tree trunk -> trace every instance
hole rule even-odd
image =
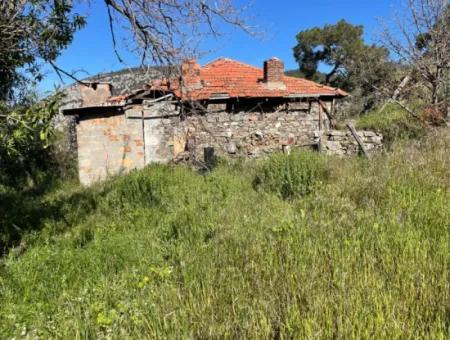
[[[325,80],[326,85],[329,85],[330,83],[331,78],[337,71],[340,66],[340,64],[336,64],[332,70],[332,71],[327,74]]]
[[[437,84],[433,82],[432,85],[432,104],[436,107],[439,101],[438,94],[438,86]]]
[[[399,97],[403,89],[404,89],[411,79],[411,77],[412,76],[409,75],[405,76],[400,84],[394,92],[392,99],[397,100]]]

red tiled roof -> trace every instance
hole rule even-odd
[[[208,99],[212,97],[225,96],[233,98],[240,97],[246,97],[250,98],[261,97],[281,97],[334,96],[341,97],[349,95],[346,92],[339,89],[323,85],[304,79],[286,76],[282,79],[285,86],[271,86],[263,81],[263,69],[248,65],[231,59],[222,58],[214,61],[206,65],[200,69],[199,80],[195,83],[189,82],[188,88],[182,96],[178,80],[167,83],[160,81],[155,82],[151,85],[151,89],[166,91],[172,91],[177,96],[183,99],[199,100]]]

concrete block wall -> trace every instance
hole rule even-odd
[[[142,168],[144,165],[144,142],[142,132],[142,121],[138,120],[127,119],[124,114],[118,115],[112,114],[107,114],[89,115],[89,117],[81,118],[77,127],[77,139],[79,174],[80,183],[87,185],[99,180],[105,179],[108,175],[124,173],[134,168]]]

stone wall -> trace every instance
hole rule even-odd
[[[321,139],[322,150],[324,153],[338,155],[347,155],[360,153],[360,147],[350,131],[335,130],[325,131]],[[371,131],[357,131],[357,133],[365,147],[366,151],[372,152],[381,150],[383,146],[382,142],[383,138],[381,134]]]
[[[287,147],[291,149],[298,147],[312,147],[320,141],[322,151],[328,154],[347,155],[360,153],[360,149],[355,139],[349,131],[330,130],[329,121],[326,115],[322,112],[319,119],[318,107],[313,103],[311,112],[298,110],[263,113],[258,112],[250,113],[230,113],[224,112],[208,114],[204,116],[196,115],[189,117],[177,127],[172,120],[166,120],[166,134],[170,135],[172,130],[175,134],[175,138],[178,142],[184,139],[189,147],[189,151],[194,153],[199,160],[203,157],[203,151],[205,147],[214,147],[217,154],[230,157],[246,157],[257,158],[277,151],[281,151]],[[371,131],[357,131],[367,151],[372,152],[382,149],[382,135]],[[170,146],[172,138],[170,138],[168,144]]]
[[[122,173],[134,168],[140,168],[144,166],[144,143],[142,131],[142,122],[138,120],[134,120],[126,119],[125,114],[117,115],[113,113],[107,114],[90,114],[88,118],[81,118],[77,126],[77,135],[79,178],[82,184],[88,185],[94,182],[105,178],[109,175]]]
[[[204,116],[196,115],[187,118],[183,124],[187,132],[187,137],[190,141],[192,151],[199,157],[203,154],[204,147],[213,146],[218,154],[233,156],[258,157],[283,149],[283,145],[297,146],[314,143],[319,138],[319,117],[318,110],[314,103],[310,114],[307,110],[294,110],[262,113],[258,112],[248,113],[244,112],[236,113],[221,112],[208,114]],[[321,125],[324,129],[329,124],[324,113],[321,118]]]
[[[245,111],[232,113],[224,111],[212,112],[204,115],[196,114],[180,117],[177,108],[170,104],[160,103],[151,106],[137,105],[127,109],[124,114],[90,114],[80,121],[77,127],[78,151],[80,181],[84,184],[89,184],[108,175],[127,171],[134,168],[140,168],[152,162],[167,162],[180,157],[203,159],[204,147],[214,147],[217,155],[229,157],[260,157],[286,148],[305,147],[312,147],[320,141],[322,151],[329,154],[354,154],[359,152],[358,143],[348,131],[329,130],[329,120],[324,112],[319,113],[318,103],[311,103],[311,111],[308,103],[299,102],[268,112],[261,111],[249,113]],[[382,136],[370,131],[358,132],[368,152],[382,148]]]
[[[242,112],[232,113],[224,111],[214,112],[203,115],[198,114],[190,115],[181,120],[175,108],[164,108],[164,104],[155,105],[151,107],[137,106],[126,112],[129,119],[141,119],[144,115],[146,163],[169,161],[183,153],[193,155],[198,159],[202,159],[204,147],[214,147],[216,154],[231,157],[247,157],[256,158],[281,150],[287,146],[291,148],[300,147],[312,147],[321,140],[322,151],[329,154],[355,154],[359,152],[358,144],[349,131],[331,130],[327,115],[323,111],[319,113],[318,103],[311,103],[311,111],[307,102],[299,103],[291,103],[290,108],[268,112]],[[372,151],[379,150],[382,146],[382,136],[372,131],[360,131],[359,134],[367,150]],[[325,103],[330,109],[331,103]]]
[[[290,103],[290,108],[268,112],[240,112],[232,113],[224,111],[213,112],[203,115],[197,114],[189,115],[182,120],[176,107],[164,103],[154,104],[148,108],[144,105],[137,105],[125,111],[126,119],[134,121],[143,121],[145,138],[145,163],[158,162],[167,162],[184,153],[202,160],[204,147],[214,147],[218,155],[233,157],[259,157],[280,150],[287,145],[292,147],[310,145],[318,141],[319,130],[329,128],[329,122],[325,113],[319,114],[319,107],[317,103],[310,104],[306,102]]]

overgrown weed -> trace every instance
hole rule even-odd
[[[355,125],[357,129],[365,129],[374,130],[383,133],[383,140],[388,148],[390,147],[396,142],[400,140],[409,140],[423,137],[426,133],[426,129],[424,123],[420,120],[411,116],[407,111],[403,109],[395,103],[392,103],[387,105],[381,112],[377,109],[358,118]],[[416,108],[419,110],[420,113],[420,108]]]
[[[450,251],[450,161],[448,154],[449,132],[442,130],[434,135],[408,145],[393,146],[392,151],[378,156],[370,162],[357,157],[344,159],[301,153],[290,156],[274,155],[264,161],[234,164],[221,163],[212,173],[200,175],[185,167],[155,165],[86,189],[71,186],[48,194],[42,200],[59,212],[49,215],[27,250],[20,256],[9,255],[0,262],[0,337],[37,336],[44,338],[52,337],[245,338],[429,338],[444,339],[449,337],[450,285],[449,275]],[[252,179],[263,177],[262,189],[254,190]]]

